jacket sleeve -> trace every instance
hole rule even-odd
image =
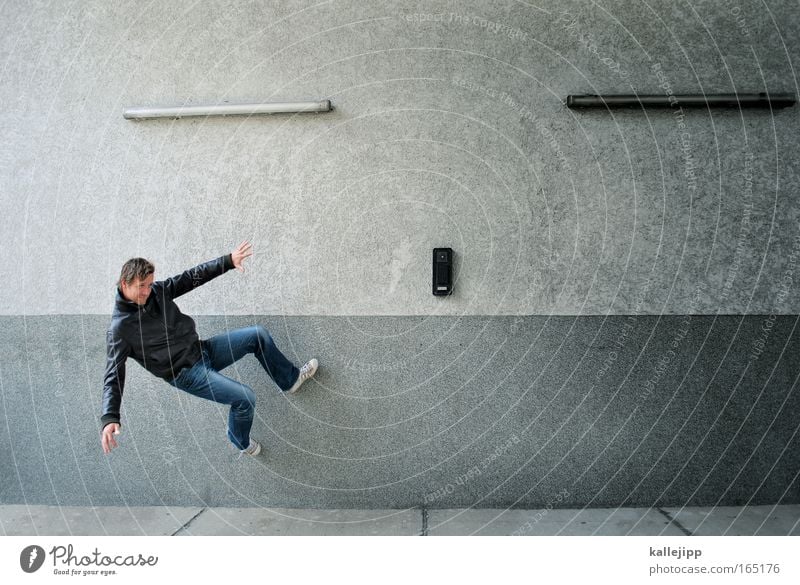
[[[170,298],[176,298],[202,285],[216,277],[221,275],[234,267],[232,260],[231,253],[199,265],[180,274],[167,279],[163,281],[163,285],[166,296]]]
[[[126,371],[125,366],[127,357],[131,354],[129,345],[110,329],[107,333],[107,359],[102,404],[101,427],[104,428],[108,423],[120,423],[120,411]]]

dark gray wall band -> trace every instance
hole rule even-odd
[[[282,396],[250,355],[223,372],[254,387],[258,398],[253,434],[265,444],[260,458],[239,458],[225,438],[226,408],[182,394],[130,361],[123,410],[123,432],[118,450],[105,457],[100,449],[98,420],[104,362],[106,316],[2,316],[0,343],[0,503],[83,505],[186,505],[318,507],[568,507],[787,504],[800,504],[800,417],[798,316],[708,316],[342,317],[206,316],[196,318],[202,338],[256,322],[267,326],[280,348],[296,363],[317,356],[322,367],[297,397]]]

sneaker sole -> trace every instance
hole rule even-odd
[[[243,454],[251,456],[255,456],[261,453],[261,445],[259,442],[255,450],[251,453],[247,453],[246,451],[242,451]]]

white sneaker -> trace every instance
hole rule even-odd
[[[293,386],[287,391],[289,394],[293,394],[297,392],[305,381],[314,376],[318,367],[318,360],[314,358],[302,366],[297,380]]]
[[[250,437],[250,442],[249,446],[245,449],[240,452],[243,454],[255,456],[259,454],[261,450],[261,444],[251,438]]]

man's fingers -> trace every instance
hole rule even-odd
[[[114,435],[120,435],[119,425],[111,423],[112,424],[103,429],[101,443],[105,454],[108,453],[114,448],[119,446],[114,438]]]
[[[105,435],[104,440],[103,447],[105,452],[108,453],[114,448],[118,446],[116,442],[110,435]]]
[[[243,273],[245,271],[243,267],[243,260],[253,255],[252,249],[252,245],[246,240],[241,242],[237,248],[231,256],[236,256],[233,258],[234,266],[238,271]]]

